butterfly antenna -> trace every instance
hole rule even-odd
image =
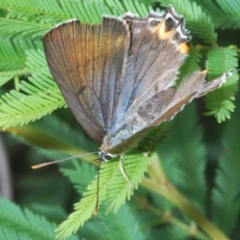
[[[70,160],[74,158],[87,155],[97,153],[99,152],[88,152],[90,153],[81,154],[74,156],[69,157],[62,159],[50,162],[47,162],[35,165],[32,166],[32,169],[36,169],[44,167],[50,165],[58,163],[65,161]]]
[[[99,203],[99,189],[100,175],[100,170],[102,161],[100,159],[96,159],[96,160],[100,160],[99,163],[98,171],[97,184],[96,200],[96,206],[95,204],[94,214],[97,214],[98,213]]]

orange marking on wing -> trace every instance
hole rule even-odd
[[[204,75],[207,75],[208,71],[207,69],[205,71],[204,69],[201,73]]]
[[[166,29],[166,20],[164,20],[161,22],[156,26],[154,28],[152,31],[153,35],[155,33],[157,33],[160,40],[164,40],[168,38],[172,38],[171,37],[173,34],[174,29],[170,31],[167,32]]]
[[[182,53],[184,53],[182,54],[188,53],[189,49],[189,47],[187,43],[181,43],[181,44],[177,46],[177,50],[178,50]]]

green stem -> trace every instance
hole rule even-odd
[[[59,151],[73,157],[82,154],[81,159],[94,165],[98,165],[97,163],[92,160],[96,158],[96,154],[92,154],[92,153],[85,155],[83,154],[89,153],[84,150],[72,146],[56,138],[49,135],[48,134],[38,130],[35,128],[28,125],[24,125],[26,126],[19,126],[6,129],[6,131],[18,136],[19,137],[23,138],[24,140],[32,145],[45,149],[47,149]]]
[[[165,197],[186,214],[197,223],[197,225],[201,227],[212,239],[217,240],[228,240],[230,239],[226,236],[209,221],[206,217],[202,215],[202,213],[195,208],[187,199],[183,197],[171,183],[165,180],[166,181],[160,181],[156,182],[148,178],[143,178],[141,184],[145,187]]]
[[[156,225],[158,226],[159,224],[168,223],[182,229],[187,232],[189,232],[189,235],[194,237],[199,240],[209,240],[209,237],[205,235],[206,234],[202,232],[197,229],[197,227],[193,227],[191,226],[196,224],[195,223],[193,224],[187,225],[189,224],[184,223],[180,220],[171,215],[171,213],[165,212],[149,204],[147,207],[148,210],[152,213],[156,215],[157,215],[159,220],[152,222],[148,222],[147,226],[151,227],[152,226]],[[140,198],[137,200],[139,201],[142,199]]]

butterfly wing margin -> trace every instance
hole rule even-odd
[[[92,25],[80,23],[78,20],[69,21],[58,26],[46,34],[44,38],[44,47],[47,60],[50,70],[70,108],[78,121],[89,135],[96,141],[101,142],[107,131],[115,103],[117,101],[121,82],[122,69],[124,66],[124,61],[129,42],[129,33],[125,21],[118,19],[104,18],[103,23],[99,25]]]

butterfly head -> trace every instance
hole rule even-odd
[[[117,155],[114,155],[100,149],[98,152],[99,157],[99,161],[102,162],[108,162],[109,161]]]

